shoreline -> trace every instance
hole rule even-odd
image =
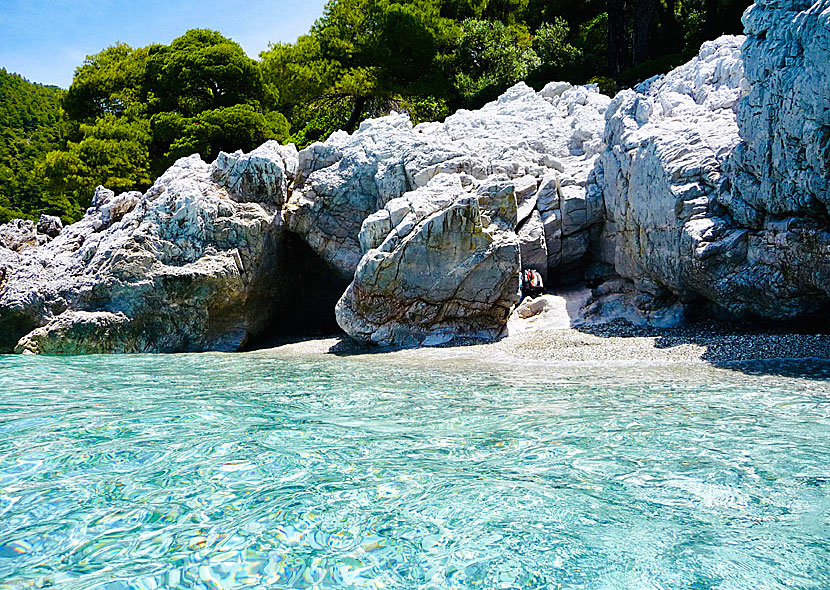
[[[550,363],[575,366],[603,363],[613,367],[643,363],[651,365],[674,364],[702,364],[719,367],[762,361],[830,362],[830,334],[810,334],[762,329],[756,330],[742,329],[735,326],[715,326],[710,324],[658,329],[639,327],[619,321],[596,326],[556,328],[532,328],[512,333],[494,342],[462,340],[434,347],[378,347],[360,343],[345,335],[290,340],[247,352],[254,355],[287,354],[340,357],[381,356],[386,358],[468,360],[492,364],[531,364]]]
[[[493,364],[520,364],[595,365],[599,363],[617,366],[637,364],[704,364],[717,367],[760,361],[801,361],[830,362],[830,331],[809,332],[792,325],[738,321],[702,321],[682,326],[663,328],[635,325],[624,319],[615,319],[601,323],[586,323],[583,314],[591,292],[583,285],[576,285],[532,299],[527,299],[515,308],[506,325],[505,335],[494,341],[457,338],[448,343],[430,347],[380,347],[357,342],[345,334],[279,341],[251,352],[256,354],[289,353],[347,357],[380,355],[387,358],[468,360]]]

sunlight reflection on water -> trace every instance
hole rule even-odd
[[[250,588],[657,588],[830,588],[830,401],[826,365],[751,365],[735,370],[674,366],[516,368],[371,357],[328,359],[309,355],[200,355],[51,358],[0,357],[0,588],[56,587],[69,589]]]

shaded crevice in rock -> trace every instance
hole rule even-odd
[[[13,353],[19,339],[38,327],[36,323],[28,313],[11,309],[5,309],[0,316],[0,354]]]
[[[248,350],[266,347],[287,338],[333,335],[343,333],[335,318],[335,307],[338,300],[348,287],[349,281],[338,274],[298,235],[290,231],[283,231],[275,252],[278,273],[272,282],[263,281],[266,297],[259,299],[262,317],[271,318],[245,342],[241,349]]]

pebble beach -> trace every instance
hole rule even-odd
[[[457,339],[448,344],[432,348],[384,348],[361,344],[345,336],[288,342],[272,347],[271,351],[304,354],[328,354],[342,356],[382,354],[409,358],[486,359],[488,363],[526,363],[551,362],[571,364],[591,363],[706,363],[717,366],[753,361],[788,359],[813,359],[830,360],[830,333],[800,333],[777,327],[758,326],[746,323],[731,323],[708,322],[670,328],[656,328],[634,325],[621,319],[602,324],[574,326],[578,321],[576,312],[586,300],[588,291],[578,290],[544,297],[549,299],[542,312],[523,318],[515,311],[503,337],[493,342]]]

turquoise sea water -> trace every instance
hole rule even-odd
[[[785,376],[769,365],[753,373],[695,366],[517,368],[378,356],[337,358],[210,354],[200,355],[51,358],[0,357],[0,587],[81,589],[240,588],[460,588],[713,589],[830,588],[830,372],[812,364],[810,376]]]

